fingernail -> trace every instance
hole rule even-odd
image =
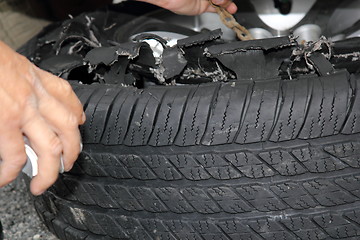
[[[211,1],[215,4],[221,4],[225,1],[223,0],[213,0]]]
[[[86,120],[86,115],[83,111],[82,116],[82,122],[85,122]]]
[[[63,157],[62,155],[60,158],[60,165],[59,172],[60,174],[64,173],[65,170]]]
[[[36,190],[38,191],[31,190],[31,192],[34,196],[38,196],[43,194],[46,190]]]
[[[45,191],[39,191],[41,192],[33,193],[34,196],[38,196],[42,195]]]
[[[72,171],[70,170],[75,166],[73,165],[72,165],[67,168],[69,169],[66,169],[66,172]]]

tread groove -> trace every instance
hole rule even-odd
[[[246,115],[246,114],[248,111],[252,94],[255,86],[255,83],[253,82],[250,83],[251,87],[247,87],[246,96],[245,96],[241,114],[239,127],[237,133],[236,133],[234,138],[232,142],[233,143],[235,143],[237,138],[239,138],[240,132],[243,127],[245,121]]]
[[[310,89],[308,89],[307,95],[307,99],[306,103],[305,108],[304,120],[296,136],[296,138],[299,138],[299,136],[301,133],[306,123],[306,120],[309,114],[310,108],[310,104],[311,106],[313,96],[314,84],[315,83],[311,82]]]
[[[120,90],[120,91],[116,93],[114,97],[109,104],[109,108],[106,115],[104,122],[104,127],[102,133],[100,137],[100,141],[105,137],[106,131],[106,126],[108,125],[110,116],[111,116],[112,111],[114,106],[113,105],[117,98],[122,92],[122,90]]]
[[[129,123],[131,123],[134,116],[137,104],[139,100],[139,98],[137,98],[134,103],[132,108],[131,111],[129,118]],[[124,135],[125,136],[127,136],[131,128],[131,124],[128,124],[126,131]]]

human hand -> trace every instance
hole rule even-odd
[[[80,135],[78,126],[86,121],[82,106],[68,82],[38,68],[22,56],[18,54],[0,41],[0,157],[0,187],[4,186],[15,179],[25,164],[27,157],[25,151],[23,136],[29,139],[31,146],[38,155],[38,175],[32,179],[30,186],[31,192],[35,195],[39,195],[54,183],[58,176],[60,164],[60,156],[63,155],[65,171],[70,171],[80,151]]]
[[[165,8],[178,14],[189,15],[197,15],[201,14],[205,12],[217,12],[211,5],[208,0],[138,0],[141,1],[146,2]],[[224,7],[229,13],[234,14],[237,10],[237,6],[230,0],[211,0],[215,4]]]

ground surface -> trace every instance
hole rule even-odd
[[[16,181],[0,190],[0,219],[3,225],[4,230],[5,240],[56,240],[57,238],[47,230],[45,226],[41,222],[32,204],[30,195],[24,183],[21,179],[17,179]]]

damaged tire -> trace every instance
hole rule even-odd
[[[230,43],[219,40],[220,31],[208,32],[179,41],[175,47],[165,47],[162,63],[154,60],[149,47],[144,41],[121,43],[112,43],[114,31],[101,25],[104,18],[114,16],[108,13],[96,13],[91,17],[83,15],[41,34],[21,50],[31,59],[43,68],[68,79],[84,106],[88,121],[81,128],[84,149],[71,172],[61,175],[56,184],[34,202],[37,210],[47,227],[61,239],[341,239],[358,238],[360,234],[360,108],[359,39],[351,39],[333,44],[324,39],[306,47],[299,46],[291,37],[243,42]],[[84,27],[87,20],[94,18],[91,29]],[[59,41],[54,38],[58,32],[63,34]],[[149,35],[138,38],[148,39]]]

